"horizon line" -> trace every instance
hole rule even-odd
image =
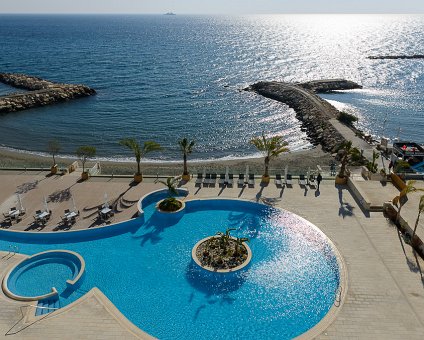
[[[176,15],[217,15],[226,16],[249,15],[424,15],[424,9],[423,12],[355,12],[297,12],[275,13],[217,13],[191,13],[163,12],[159,13],[141,12],[117,12],[119,13],[111,12],[43,12],[10,12],[0,13],[0,15],[165,15],[168,13],[173,13]]]

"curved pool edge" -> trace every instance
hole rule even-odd
[[[0,229],[0,238],[8,242],[19,242],[28,243],[28,240],[34,241],[38,243],[45,243],[60,242],[67,243],[70,239],[79,241],[83,241],[100,238],[110,237],[130,232],[141,223],[141,216],[105,226],[101,226],[83,229],[58,231],[37,232],[17,230]]]
[[[321,334],[325,332],[331,325],[336,319],[342,308],[344,304],[348,289],[348,272],[345,260],[338,249],[335,244],[330,237],[329,237],[320,229],[309,221],[296,214],[295,215],[302,219],[307,221],[321,231],[325,236],[331,247],[336,257],[337,262],[339,267],[339,287],[335,295],[335,298],[332,306],[326,314],[316,325],[305,332],[294,338],[294,339],[299,340],[309,340],[314,339]],[[339,302],[336,306],[337,300],[337,296],[339,296]]]
[[[265,208],[277,209],[281,211],[290,213],[306,223],[316,230],[326,238],[337,260],[339,271],[339,288],[336,293],[334,301],[331,308],[317,324],[305,332],[294,338],[297,339],[312,339],[321,334],[334,322],[344,303],[348,288],[348,274],[346,264],[341,254],[332,239],[325,234],[320,228],[308,220],[288,210],[278,207],[272,207],[255,201],[237,198],[228,198],[213,197],[209,198],[199,198],[185,199],[186,204],[204,201],[230,201],[246,203]],[[128,320],[110,300],[97,287],[93,287],[89,292],[70,304],[49,314],[49,316],[57,315],[65,312],[84,301],[89,297],[94,295],[104,303],[105,307],[114,318],[119,322],[126,325],[127,330],[142,339],[155,339],[154,337],[145,332]],[[166,194],[167,189],[160,189],[144,195],[137,203],[137,207],[139,212],[139,218],[136,218],[124,221],[105,227],[97,227],[95,231],[108,230],[111,226],[116,226],[138,220],[144,213],[142,206],[143,200],[154,194],[165,192]],[[20,234],[38,235],[37,236],[49,234],[55,235],[59,233],[63,235],[87,232],[91,230],[78,230],[58,232],[48,232],[40,233],[17,231],[5,231],[11,234],[21,233]],[[188,189],[184,188],[179,188],[179,192],[188,195]],[[336,301],[336,295],[340,296],[340,302],[338,306],[335,305]],[[2,232],[6,230],[0,230],[0,237]]]
[[[54,287],[50,288],[52,292],[36,296],[24,296],[18,295],[10,291],[8,283],[10,277],[14,272],[16,270],[26,262],[31,263],[31,260],[35,260],[39,258],[44,258],[49,256],[47,255],[62,255],[66,254],[66,257],[70,255],[76,258],[79,262],[77,264],[78,272],[76,276],[72,279],[68,279],[64,282],[66,282],[67,286],[75,286],[79,281],[82,277],[85,271],[85,261],[81,255],[73,251],[65,250],[59,249],[61,250],[51,250],[38,253],[31,256],[27,256],[22,259],[12,266],[8,268],[5,275],[2,280],[2,290],[5,295],[11,299],[18,301],[27,302],[38,301],[50,298],[58,295],[58,290]]]

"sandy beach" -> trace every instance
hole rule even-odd
[[[319,146],[312,149],[286,153],[271,161],[270,168],[271,174],[277,172],[282,172],[287,165],[291,173],[295,174],[307,171],[308,168],[317,169],[317,165],[327,167],[333,159],[332,154],[325,153]],[[191,162],[189,157],[188,164],[190,173],[202,172],[204,168],[211,172],[224,172],[227,165],[233,173],[245,172],[246,166],[249,165],[249,171],[257,174],[261,174],[263,170],[263,158],[251,158],[231,160],[216,160]],[[52,164],[52,158],[28,153],[10,151],[9,149],[0,148],[0,168],[49,168]],[[182,162],[141,162],[142,172],[146,175],[176,175],[182,173]],[[136,162],[123,162],[101,161],[101,169],[102,174],[126,175],[130,175],[134,173],[136,169]],[[60,167],[66,168],[76,159],[62,158],[59,155],[56,160]],[[93,165],[95,160],[90,160],[85,165],[89,167]]]

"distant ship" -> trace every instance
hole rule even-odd
[[[176,15],[176,14],[172,12],[168,12],[163,15]]]

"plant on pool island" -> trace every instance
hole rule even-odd
[[[132,150],[136,159],[137,167],[137,171],[133,178],[135,182],[142,182],[142,176],[140,168],[140,164],[141,158],[145,157],[148,153],[162,150],[162,147],[157,143],[153,141],[148,141],[144,142],[142,148],[140,145],[134,138],[128,138],[120,140],[119,144],[124,146]]]
[[[215,270],[220,269],[231,269],[240,266],[247,260],[248,252],[243,243],[245,242],[249,242],[249,238],[234,238],[230,236],[231,231],[236,230],[233,228],[229,228],[224,232],[217,232],[215,236],[208,239],[201,243],[196,250],[196,255],[202,266],[210,267]]]
[[[184,138],[178,141],[180,148],[180,149],[183,154],[183,176],[182,178],[187,181],[190,179],[187,166],[187,156],[192,153],[195,142],[196,141],[190,141],[186,138]]]
[[[163,211],[170,212],[174,212],[179,210],[182,206],[182,202],[175,198],[174,195],[178,195],[177,187],[179,179],[177,178],[172,177],[168,177],[166,181],[157,180],[154,182],[158,182],[163,184],[167,187],[168,191],[168,197],[163,200],[159,203],[159,209]]]
[[[83,174],[85,174],[85,164],[88,159],[94,157],[96,153],[96,148],[93,146],[86,145],[78,148],[77,147],[76,153],[77,155],[80,159],[82,163],[83,169]]]
[[[263,152],[265,156],[264,163],[265,168],[264,173],[262,179],[265,182],[269,182],[269,164],[272,159],[276,157],[280,154],[289,151],[289,148],[287,147],[288,143],[284,140],[283,136],[275,136],[267,138],[263,132],[261,136],[255,137],[250,141],[259,151]]]

